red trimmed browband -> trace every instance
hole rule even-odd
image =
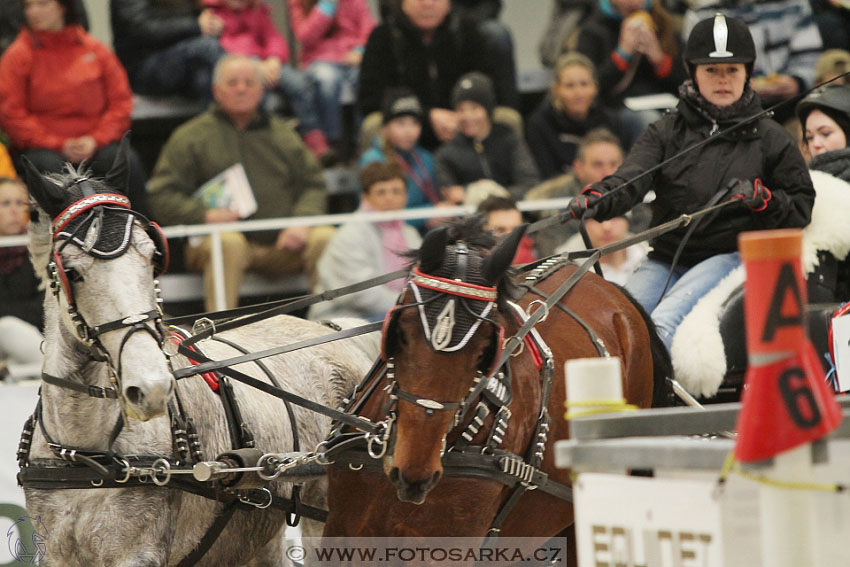
[[[130,201],[127,197],[119,194],[105,193],[101,193],[86,197],[75,202],[62,211],[54,220],[52,224],[54,239],[58,232],[62,230],[69,223],[80,214],[90,209],[95,206],[104,205],[114,205],[128,209],[131,208]]]
[[[412,282],[425,288],[473,299],[491,301],[497,300],[497,291],[495,287],[487,287],[449,279],[424,274],[414,267],[413,272]]]

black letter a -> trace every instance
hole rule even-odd
[[[791,265],[787,263],[781,267],[775,290],[771,300],[769,311],[762,338],[763,343],[771,341],[779,327],[801,325],[803,321],[802,302],[796,280]],[[796,314],[788,316],[783,316],[782,307],[786,292],[791,291],[797,307]]]

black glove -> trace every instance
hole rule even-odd
[[[573,219],[591,218],[595,215],[594,205],[601,199],[602,194],[590,186],[586,186],[581,192],[570,204],[568,209]]]
[[[738,192],[732,196],[730,200],[741,200],[751,211],[756,212],[764,211],[767,207],[768,203],[772,198],[772,194],[770,190],[762,184],[761,180],[757,178],[753,182],[751,186],[748,182],[739,182]]]

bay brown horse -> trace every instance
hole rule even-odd
[[[569,424],[563,419],[565,396],[564,361],[601,355],[617,356],[622,363],[623,393],[628,402],[645,408],[666,398],[666,376],[670,375],[670,361],[647,315],[621,289],[587,272],[535,328],[541,341],[525,340],[489,387],[476,389],[476,381],[489,374],[506,338],[513,337],[523,321],[510,299],[524,311],[544,308],[532,303],[550,296],[577,268],[559,261],[511,278],[509,267],[524,229],[519,229],[497,247],[477,221],[466,221],[429,233],[419,252],[409,282],[384,326],[384,356],[390,371],[376,377],[374,388],[362,388],[352,410],[364,417],[387,424],[384,447],[379,439],[371,439],[370,457],[348,458],[343,452],[329,471],[329,513],[324,536],[405,537],[439,536],[484,537],[515,488],[499,480],[502,474],[467,476],[444,465],[452,459],[463,464],[462,454],[489,455],[496,461],[511,454],[521,456],[557,483],[569,486],[569,471],[554,467],[554,441],[569,438]],[[501,536],[528,537],[553,537],[573,523],[572,504],[533,486],[545,476],[525,477],[517,503],[501,522]],[[554,364],[550,396],[541,369],[548,345]],[[538,417],[552,416],[541,436]],[[510,418],[499,412],[498,399],[505,403]],[[493,407],[478,414],[478,401]],[[458,406],[467,412],[458,425]],[[467,405],[457,403],[475,394]]]

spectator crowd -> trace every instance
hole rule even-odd
[[[323,168],[343,165],[359,169],[358,212],[472,204],[498,238],[523,222],[560,212],[519,213],[516,202],[571,197],[573,222],[552,226],[523,239],[517,264],[584,246],[577,228],[584,221],[592,246],[604,245],[706,206],[714,197],[741,200],[741,208],[686,231],[674,232],[604,258],[602,271],[631,291],[657,322],[668,347],[678,324],[697,300],[740,263],[735,243],[741,230],[805,226],[812,222],[816,188],[846,186],[850,98],[850,8],[834,0],[552,0],[552,15],[540,40],[541,62],[552,71],[548,92],[534,99],[519,92],[510,23],[501,21],[502,0],[284,0],[271,4],[263,0],[110,0],[113,46],[107,46],[88,33],[89,17],[81,0],[0,0],[0,227],[3,235],[25,232],[25,213],[15,172],[24,155],[43,172],[60,172],[67,161],[101,177],[110,167],[122,136],[131,128],[134,98],[177,96],[204,102],[207,108],[172,131],[150,172],[133,152],[128,193],[134,208],[164,225],[214,223],[324,214],[329,210]],[[261,271],[271,276],[304,272],[317,292],[356,282],[403,266],[402,252],[418,246],[424,233],[444,220],[435,219],[289,228],[277,233],[222,233],[226,307],[236,307],[245,271]],[[25,314],[22,283],[33,271],[21,249],[0,247],[0,323],[38,334],[38,286],[28,282]],[[313,309],[311,318],[353,315],[377,321],[390,308],[399,289],[394,283]],[[203,198],[203,188],[234,166],[243,174],[256,203],[250,214]],[[214,310],[210,239],[193,239],[185,245],[185,268],[204,274],[206,309]],[[776,104],[774,114],[631,183],[631,179],[664,162],[671,155],[737,124]],[[833,253],[839,268],[822,301],[850,300],[845,249]],[[0,345],[0,359],[32,358],[30,347]],[[345,109],[343,92],[354,93],[354,107]],[[811,87],[834,78],[833,84],[808,94]],[[822,172],[813,187],[809,169]]]

